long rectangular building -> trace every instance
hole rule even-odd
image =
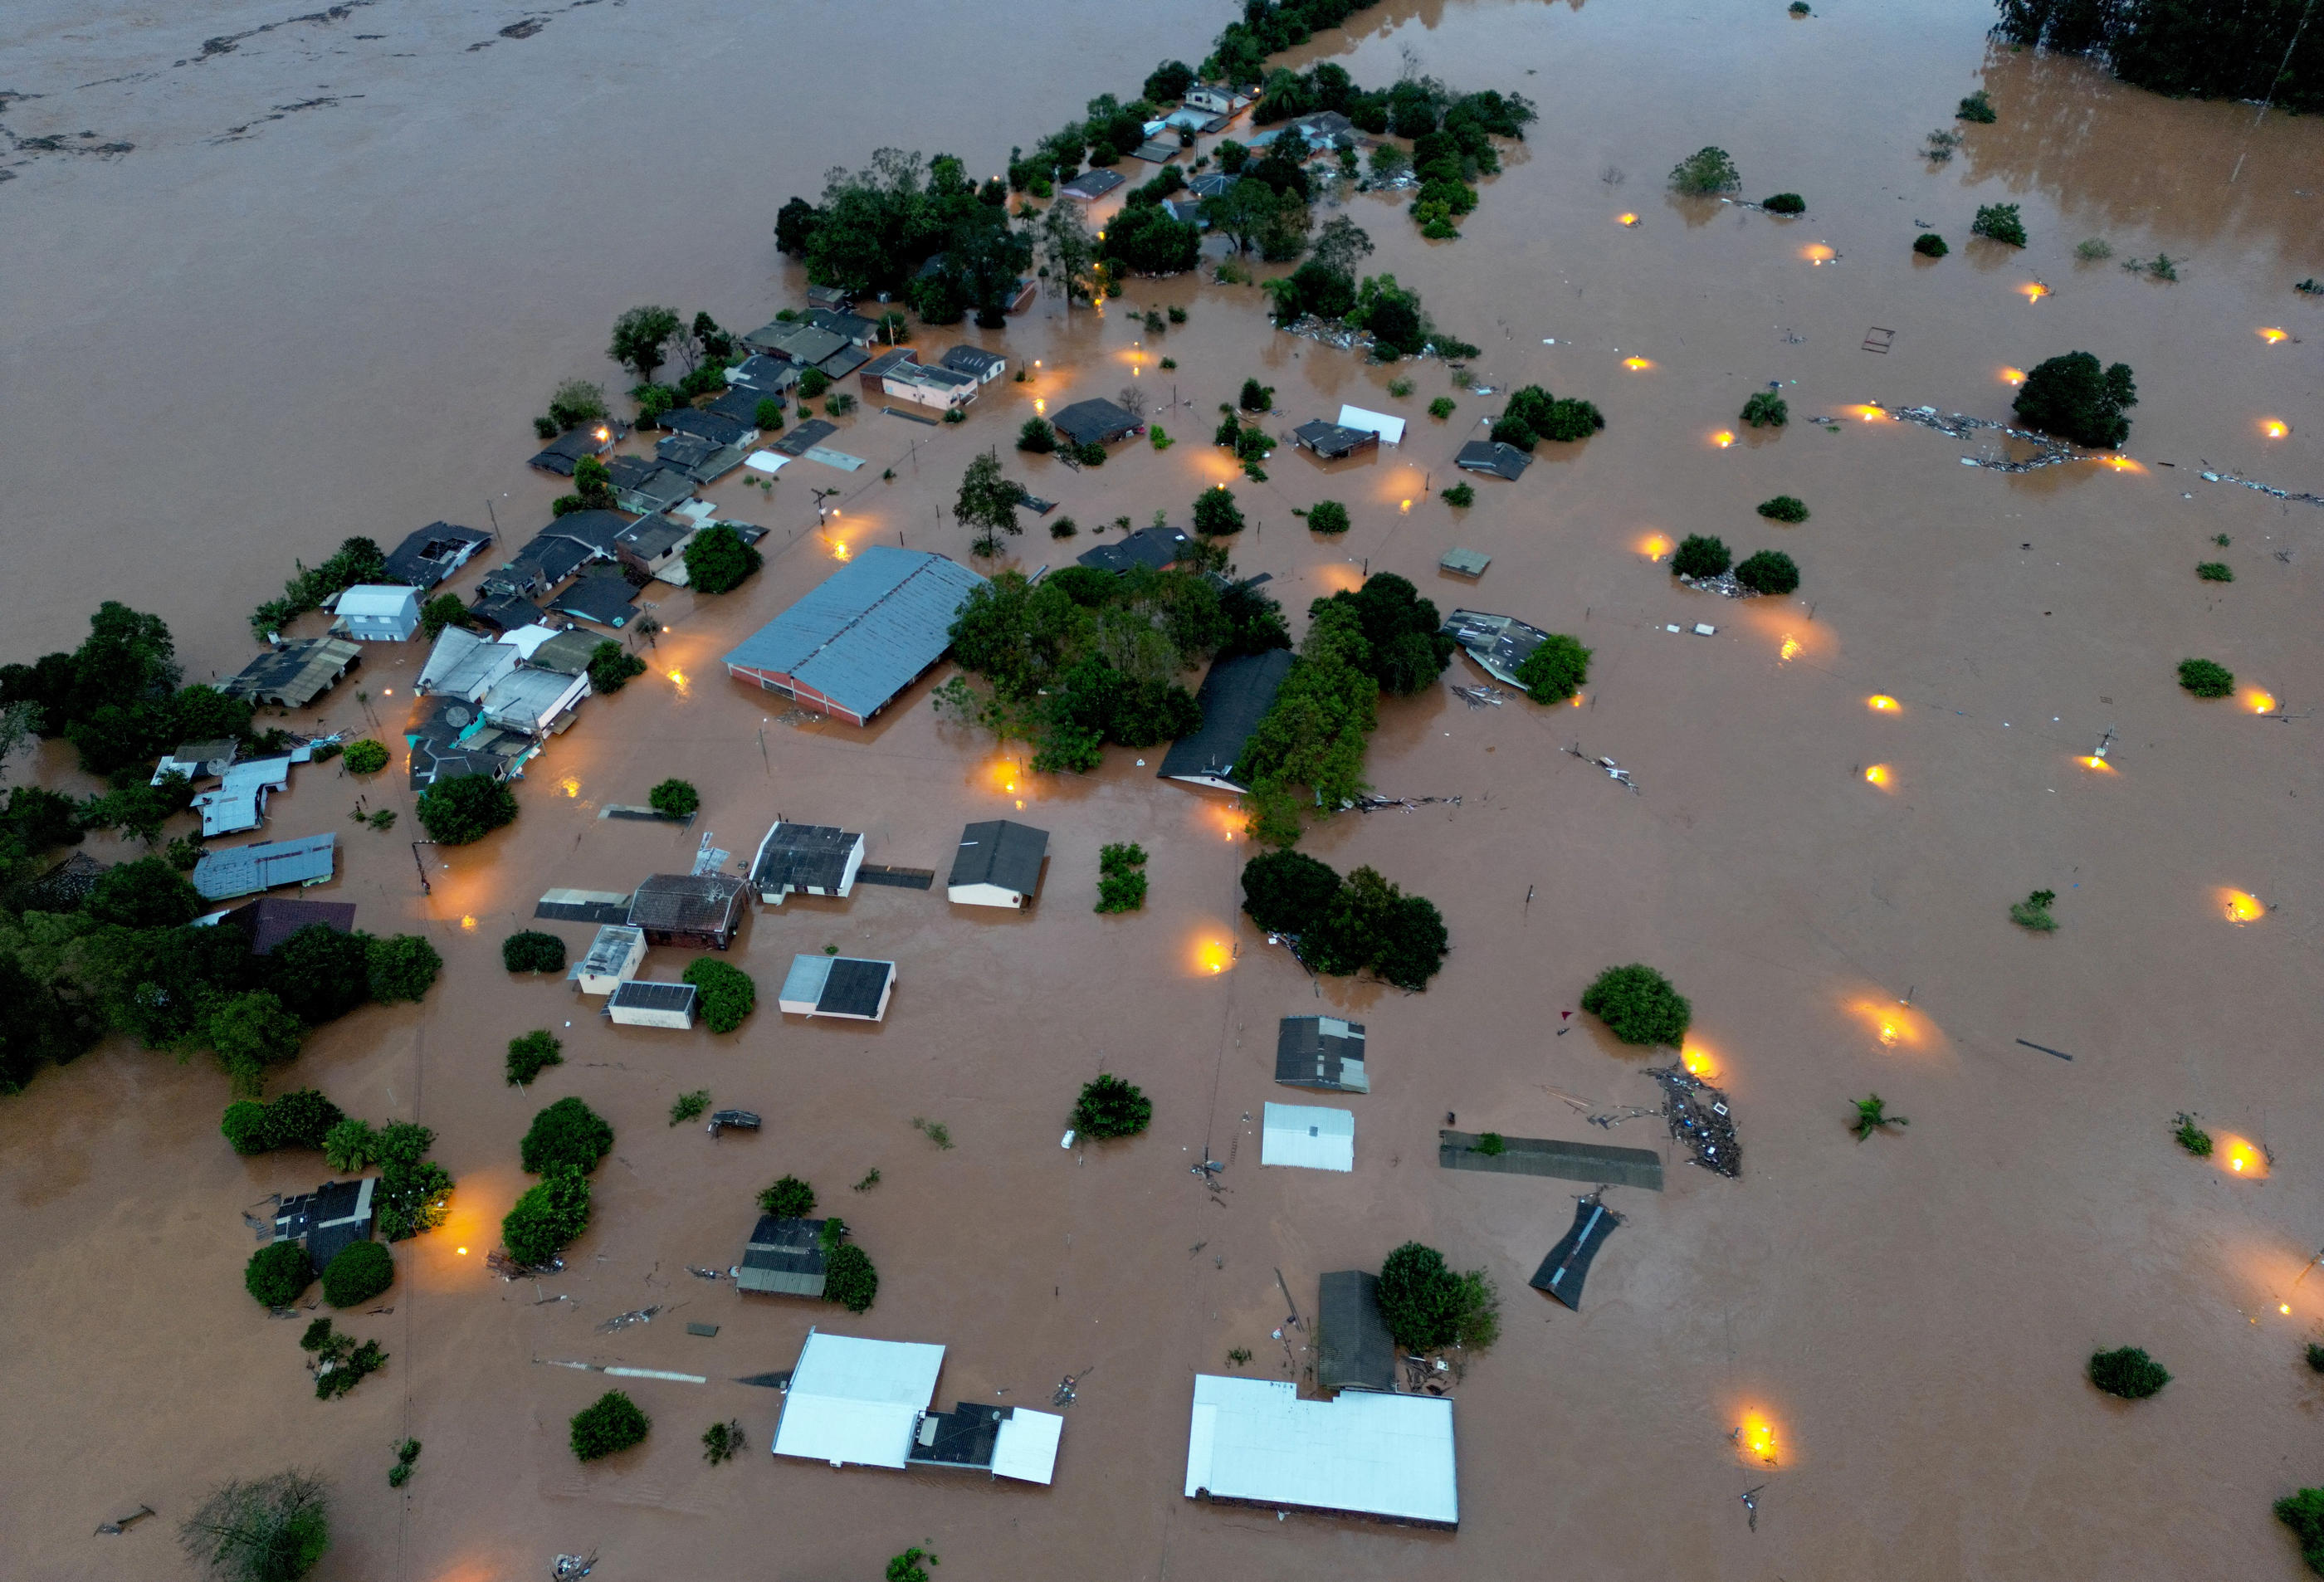
[[[731,676],[794,698],[807,707],[862,725],[940,659],[949,645],[949,629],[963,603],[986,579],[941,555],[871,545],[840,570],[724,658]]]
[[[1299,1400],[1294,1383],[1198,1375],[1194,1385],[1185,1495],[1277,1509],[1351,1513],[1420,1525],[1455,1529],[1459,1517],[1452,1399],[1349,1390],[1329,1402]]]

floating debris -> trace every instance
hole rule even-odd
[[[1502,706],[1512,694],[1492,686],[1484,685],[1470,685],[1452,684],[1449,688],[1454,694],[1463,699],[1472,710],[1486,706]]]
[[[1628,770],[1623,768],[1611,758],[1589,755],[1576,741],[1564,750],[1568,753],[1601,768],[1611,778],[1626,786],[1635,794],[1642,794]]]
[[[1732,599],[1743,599],[1759,596],[1757,591],[1741,584],[1731,569],[1716,576],[1697,578],[1683,574],[1676,575],[1677,582],[1689,588]]]
[[[518,1262],[503,1251],[496,1249],[487,1255],[485,1261],[487,1268],[506,1281],[530,1278],[563,1272],[565,1265],[561,1255],[554,1256],[546,1264],[537,1266],[527,1265]]]
[[[2267,494],[2277,499],[2324,506],[2324,497],[2312,492],[2293,492],[2255,482],[2232,473],[2223,473],[2211,469],[2206,461],[2198,475],[2207,482],[2230,483]]]
[[[552,1561],[551,1582],[573,1582],[590,1574],[597,1561],[597,1553],[594,1549],[586,1557],[558,1554]]]
[[[1867,408],[1882,412],[1894,420],[1914,423],[1960,439],[1971,438],[1978,430],[1991,430],[2037,446],[2041,454],[2030,459],[2014,462],[1992,456],[1963,457],[1962,463],[2015,475],[2079,460],[2097,459],[2096,453],[2087,452],[2054,437],[1959,413],[1941,415],[1935,407],[1891,408],[1877,402],[1867,402]],[[1840,418],[1820,417],[1808,419],[1810,423],[1837,424]]]
[[[659,1304],[622,1313],[608,1319],[596,1326],[595,1332],[602,1334],[613,1332],[638,1324],[650,1322],[662,1309]]]
[[[1462,800],[1461,796],[1410,797],[1399,798],[1376,795],[1368,795],[1343,805],[1343,807],[1366,814],[1388,808],[1400,808],[1409,811],[1424,805],[1442,804],[1458,807]]]
[[[1726,1094],[1678,1066],[1648,1069],[1646,1073],[1665,1089],[1667,1101],[1664,1111],[1674,1139],[1687,1144],[1697,1164],[1729,1177],[1740,1177],[1740,1155]]]

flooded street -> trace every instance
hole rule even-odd
[[[1370,260],[1477,345],[1474,382],[1595,400],[1609,420],[1514,483],[1476,479],[1477,504],[1449,508],[1453,454],[1500,409],[1436,362],[1390,368],[1270,329],[1259,290],[1200,281],[1130,281],[1100,312],[1051,299],[992,332],[921,329],[1041,363],[954,428],[858,411],[832,444],[868,460],[853,474],[800,463],[762,496],[735,475],[706,492],[769,529],[765,571],[722,598],[658,585],[650,671],[602,699],[529,768],[518,823],[477,845],[420,850],[401,765],[366,783],[304,768],[269,807],[268,838],[337,831],[339,878],[366,930],[426,932],[448,964],[420,1006],[369,1007],[315,1035],[278,1088],[311,1085],[374,1121],[417,1118],[459,1182],[449,1225],[397,1247],[398,1283],[346,1326],[389,1352],[388,1369],[341,1401],[312,1401],[297,1324],[266,1320],[241,1288],[241,1215],[309,1188],[318,1155],[235,1156],[208,1061],[109,1044],[0,1103],[1,1576],[143,1580],[187,1574],[173,1528],[226,1476],[308,1466],[337,1485],[327,1582],[540,1577],[552,1556],[597,1550],[602,1579],[871,1577],[920,1542],[944,1577],[1476,1578],[1546,1566],[1581,1578],[2293,1577],[2297,1552],[2268,1507],[2324,1474],[2324,1108],[2314,1074],[2324,513],[2202,473],[2324,492],[2324,126],[2250,106],[2173,102],[1987,39],[1976,0],[1787,17],[1781,5],[1388,1],[1286,59],[1391,80],[1406,60],[1459,87],[1532,98],[1541,115],[1460,239],[1427,243],[1399,195],[1354,195]],[[254,1],[146,10],[22,0],[0,34],[0,516],[7,652],[24,661],[78,641],[98,600],[161,614],[190,680],[249,658],[246,614],[309,562],[442,519],[501,531],[487,565],[546,520],[562,482],[531,472],[530,419],[573,376],[615,385],[614,317],[640,301],[748,330],[801,294],[774,211],[883,145],[961,154],[976,174],[1172,57],[1197,60],[1233,12],[584,1],[520,14],[455,0],[352,0],[318,21]],[[1595,649],[1581,706],[1471,708],[1443,686],[1383,704],[1366,777],[1388,796],[1461,799],[1328,821],[1302,847],[1342,870],[1367,863],[1442,907],[1454,947],[1426,994],[1325,979],[1319,988],[1239,912],[1241,819],[1216,795],[1156,779],[1159,750],[1111,749],[1091,777],[1043,777],[927,705],[942,667],[865,729],[787,718],[719,658],[872,542],[968,559],[948,508],[969,459],[999,445],[1009,472],[1082,524],[1062,544],[1029,517],[1006,563],[1031,573],[1230,482],[1293,629],[1369,570],[1409,576],[1440,607],[1510,613]],[[1181,1497],[1192,1375],[1286,1377],[1320,1275],[1418,1237],[1503,1294],[1503,1337],[1454,1387],[1462,1521],[1454,1534],[1195,1503]],[[1040,904],[1027,915],[900,888],[757,910],[731,956],[761,1006],[740,1032],[615,1029],[561,982],[511,980],[497,945],[553,887],[625,891],[777,816],[862,830],[871,863],[945,869],[963,824],[1020,817],[1051,832]],[[1058,1379],[1080,1378],[1050,1489],[930,1471],[835,1470],[766,1455],[781,1397],[734,1381],[792,1366],[808,1327],[943,1344],[937,1404],[1047,1406]],[[1693,1169],[1651,1118],[1607,1132],[1593,1112],[1660,1100],[1646,1062],[1574,1009],[1605,965],[1646,961],[1670,974],[1746,1154],[1739,1181]],[[1441,1169],[1433,1157],[1448,1111],[1462,1128],[1656,1149],[1667,1191],[1613,1190],[1625,1217],[1576,1314],[1525,1283],[1572,1215],[1568,1183]],[[2127,462],[2009,473],[1961,464],[2015,455],[1889,418],[1882,408],[2010,419],[2010,373],[2068,350],[2137,372]],[[813,1182],[879,1265],[878,1303],[862,1318],[808,1302],[741,1296],[686,1267],[740,1258],[754,1193],[786,1172]],[[1351,1174],[1259,1169],[1278,1017],[1328,1010],[1368,1026]],[[537,1285],[487,1274],[541,1105],[584,1097],[617,1135],[567,1273]],[[1277,452],[1268,482],[1204,442],[1247,375],[1277,387],[1271,433],[1347,401],[1411,420],[1403,446],[1343,463]],[[1052,411],[1133,384],[1178,445],[1121,446],[1102,471],[1010,449],[1036,400]],[[882,1026],[782,1017],[773,994],[795,952],[899,962]],[[422,645],[375,648],[294,727],[393,740]],[[1799,563],[1795,596],[1730,602],[1674,584],[1667,552],[1691,532]],[[566,1421],[606,1382],[558,1359],[706,1375],[707,1384],[632,1380],[649,1442],[580,1466]],[[1102,1070],[1155,1101],[1151,1131],[1086,1151],[1056,1146],[1078,1085]],[[1706,143],[1728,150],[1742,198],[1797,191],[1795,220],[1665,190],[1665,172]],[[2098,1347],[2140,1346],[2177,1382],[2135,1406],[2097,1394],[2081,1372]],[[1152,854],[1142,912],[1095,916],[1098,846],[1137,840]],[[692,831],[599,818],[679,774],[702,788]],[[678,1093],[704,1087],[767,1127],[715,1139],[664,1118]],[[2171,1140],[2192,1111],[2273,1164],[2236,1174]],[[566,1062],[525,1093],[502,1078],[512,1036],[548,1027]],[[1922,156],[1981,85],[1999,112],[1948,163]],[[1849,1100],[1877,1090],[1910,1128],[1858,1145]],[[1969,237],[1979,204],[2018,203],[2030,244]],[[2174,667],[2207,656],[2246,691],[2184,694]],[[1793,420],[1744,428],[1744,400],[1779,381]],[[750,1454],[715,1468],[699,1436],[736,1418]],[[2061,928],[2037,937],[2006,908],[2053,889]],[[1436,568],[1459,546],[1493,556],[1480,581]],[[346,814],[359,793],[402,815],[393,832]],[[401,1491],[386,1486],[394,1444],[423,1441]],[[1756,502],[1799,496],[1811,519],[1775,523]],[[614,1313],[660,1303],[651,1324],[601,1335]],[[1339,539],[1293,515],[1346,504]],[[1131,309],[1184,307],[1157,342]],[[658,949],[647,976],[674,979],[689,952]]]

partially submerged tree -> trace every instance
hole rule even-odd
[[[1600,1018],[1618,1039],[1628,1044],[1678,1046],[1691,1024],[1692,1006],[1660,972],[1641,963],[1605,969],[1584,993],[1580,1003],[1583,1010]]]
[[[486,775],[468,774],[434,782],[421,792],[417,804],[417,816],[430,840],[446,846],[472,843],[513,821],[518,812],[515,797],[506,786]]]
[[[2102,370],[2096,356],[2078,350],[2045,360],[2030,370],[2015,400],[2014,411],[2028,426],[2081,445],[2117,449],[2126,438],[2130,425],[2124,413],[2138,400],[2133,370],[2119,362]]]
[[[231,1480],[215,1490],[180,1527],[180,1543],[188,1556],[213,1582],[296,1582],[309,1573],[329,1547],[328,1488],[318,1476],[293,1470],[248,1481]]]
[[[701,593],[716,594],[731,591],[761,567],[764,560],[759,548],[746,542],[730,524],[714,522],[697,530],[687,542],[683,553],[689,585]],[[637,664],[640,673],[645,668],[641,661]]]
[[[567,1169],[551,1173],[520,1195],[502,1224],[503,1242],[514,1261],[529,1267],[546,1267],[588,1227],[591,1192],[587,1180],[576,1171]]]
[[[503,943],[502,952],[505,970],[512,973],[526,972],[562,972],[567,958],[567,948],[562,937],[541,931],[523,930],[507,936]]]
[[[749,1015],[755,1006],[755,982],[747,973],[727,962],[706,956],[697,958],[684,970],[681,980],[696,988],[698,1007],[705,1021],[712,1032],[721,1034],[734,1031]]]
[[[667,345],[682,328],[678,312],[666,307],[642,306],[626,310],[616,319],[606,354],[615,362],[635,372],[641,381],[651,382],[655,371],[665,363]]]
[[[569,1420],[569,1444],[576,1458],[584,1462],[604,1458],[642,1442],[650,1429],[650,1419],[625,1393],[613,1389]]]
[[[972,552],[987,558],[999,555],[1003,537],[1021,536],[1023,530],[1016,509],[1028,497],[1024,485],[1003,476],[996,447],[989,447],[973,458],[962,478],[954,505],[955,520],[973,531]]]
[[[1701,580],[1716,577],[1727,572],[1732,564],[1731,553],[1721,538],[1710,535],[1690,535],[1683,539],[1673,555],[1670,564],[1672,575]]]
[[[1674,165],[1669,179],[1673,189],[1690,196],[1715,196],[1739,190],[1739,174],[1729,154],[1716,146],[1706,146]]]
[[[2170,1382],[2172,1375],[2163,1366],[2153,1361],[2143,1348],[2126,1347],[2094,1353],[2089,1361],[2088,1371],[2091,1383],[2101,1391],[2126,1400],[2138,1400],[2153,1396]]]
[[[508,1085],[521,1085],[532,1081],[548,1067],[562,1063],[561,1042],[547,1029],[536,1029],[510,1040],[507,1047],[505,1078]]]
[[[2203,658],[2190,658],[2181,662],[2177,671],[2180,685],[2191,694],[2202,698],[2218,698],[2231,695],[2235,687],[2235,674],[2214,661]]]
[[[1514,674],[1531,699],[1538,704],[1554,704],[1572,698],[1587,681],[1592,651],[1570,635],[1552,633],[1521,662]]]
[[[2055,891],[2037,890],[2030,894],[2024,902],[2011,904],[2009,913],[2012,922],[2033,932],[2052,932],[2059,926],[2049,909],[2056,898]]]
[[[613,1129],[579,1098],[567,1096],[540,1110],[520,1145],[521,1166],[529,1173],[545,1175],[566,1168],[585,1175],[593,1172],[613,1145]]]
[[[1103,1073],[1083,1086],[1070,1116],[1071,1125],[1082,1135],[1102,1140],[1136,1136],[1148,1128],[1153,1116],[1153,1102],[1136,1086],[1120,1078]]]
[[[316,1275],[310,1260],[303,1246],[294,1241],[275,1241],[255,1250],[245,1267],[245,1286],[252,1297],[263,1306],[280,1308],[291,1306],[314,1281]]]
[[[1417,1242],[1406,1242],[1389,1254],[1379,1272],[1377,1301],[1380,1313],[1397,1343],[1414,1351],[1427,1352],[1452,1346],[1480,1350],[1499,1337],[1498,1297],[1489,1275],[1482,1269],[1458,1274],[1449,1267],[1441,1251]]]
[[[761,1191],[757,1200],[762,1213],[783,1219],[803,1219],[813,1213],[817,1200],[812,1185],[797,1176],[786,1175]]]

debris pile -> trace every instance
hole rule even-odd
[[[1678,584],[1694,590],[1710,593],[1731,599],[1740,599],[1758,596],[1757,592],[1741,584],[1731,569],[1715,576],[1700,578],[1680,574],[1676,577]]]
[[[1646,1073],[1664,1088],[1666,1095],[1665,1114],[1674,1139],[1685,1143],[1693,1154],[1695,1164],[1729,1177],[1740,1177],[1740,1154],[1726,1095],[1679,1067],[1649,1068]]]
[[[2199,474],[2205,482],[2231,483],[2267,494],[2277,499],[2324,506],[2324,496],[2310,492],[2293,492],[2258,483],[2231,473],[2223,473],[2209,469],[2208,464]]]
[[[1452,683],[1449,688],[1454,694],[1462,698],[1472,710],[1485,706],[1502,706],[1511,694],[1487,685],[1465,685]]]
[[[1970,438],[1977,430],[1990,430],[2036,446],[2041,453],[2030,459],[2014,462],[1992,456],[1962,457],[1963,464],[2015,474],[2088,458],[2091,455],[2053,437],[1958,413],[1941,416],[1934,407],[1891,408],[1874,401],[1867,404],[1898,421],[1912,422],[1961,439]],[[1812,418],[1810,422],[1833,424],[1840,420],[1829,417]]]
[[[1342,805],[1363,814],[1390,808],[1399,808],[1409,811],[1428,805],[1443,804],[1454,806],[1460,805],[1462,800],[1461,796],[1443,796],[1397,797],[1369,794]]]

